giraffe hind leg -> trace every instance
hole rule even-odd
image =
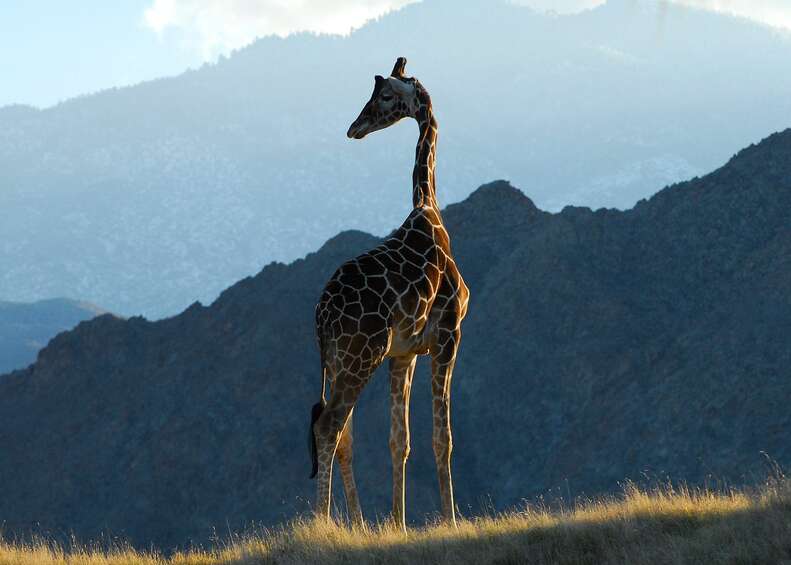
[[[330,518],[331,489],[333,461],[344,431],[355,403],[363,387],[369,379],[373,368],[361,373],[352,373],[341,371],[336,375],[330,398],[313,426],[315,437],[318,467],[317,472],[317,494],[315,512],[318,517]]]
[[[337,450],[337,455],[346,499],[347,513],[352,524],[360,525],[364,522],[353,472],[353,433],[352,429],[353,419],[353,410],[348,419],[340,438]]]

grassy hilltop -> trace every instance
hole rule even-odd
[[[435,563],[474,564],[490,563],[581,564],[625,563],[632,565],[701,563],[712,564],[768,564],[791,563],[791,481],[774,479],[757,490],[718,492],[667,487],[647,492],[628,485],[622,496],[579,503],[570,508],[553,511],[534,507],[495,516],[462,521],[457,531],[438,525],[410,531],[407,537],[383,524],[360,530],[334,524],[298,521],[275,531],[264,531],[237,539],[216,550],[194,550],[165,557],[151,553],[143,553],[120,546],[110,550],[83,548],[67,550],[44,541],[32,544],[0,545],[0,565],[229,565],[335,563],[374,564],[390,563],[411,564]]]

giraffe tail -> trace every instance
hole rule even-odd
[[[309,446],[312,463],[312,471],[310,477],[312,479],[316,477],[318,470],[318,458],[317,445],[314,426],[321,415],[326,405],[325,395],[326,375],[326,367],[322,364],[322,392],[320,401],[313,405],[311,412],[311,422],[309,434]]]

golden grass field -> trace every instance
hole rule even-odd
[[[178,553],[168,557],[121,547],[110,550],[88,549],[67,550],[45,541],[18,545],[0,544],[0,565],[166,565],[341,564],[421,564],[434,563],[475,564],[496,563],[501,565],[521,563],[542,564],[791,564],[791,480],[775,479],[756,489],[723,492],[667,487],[644,491],[629,485],[621,496],[579,503],[567,509],[551,511],[534,507],[489,517],[463,520],[456,531],[439,525],[413,529],[405,535],[382,524],[356,529],[324,522],[296,521],[284,527],[233,541],[218,549]]]

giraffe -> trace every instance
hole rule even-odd
[[[322,400],[313,406],[311,429],[313,468],[312,478],[318,475],[316,514],[329,518],[333,459],[337,455],[346,496],[348,514],[354,524],[363,521],[352,469],[352,413],[356,400],[376,368],[388,357],[390,374],[391,419],[390,446],[393,469],[393,522],[405,532],[405,466],[410,451],[409,400],[417,355],[430,355],[433,405],[433,441],[443,517],[450,525],[456,525],[451,472],[450,384],[461,335],[461,323],[467,312],[469,293],[452,255],[449,236],[443,223],[435,192],[435,158],[438,127],[427,90],[415,79],[404,75],[406,59],[399,57],[388,79],[377,75],[372,96],[348,130],[348,138],[361,139],[372,132],[389,127],[407,116],[417,120],[419,132],[413,175],[413,209],[400,228],[391,234],[381,245],[341,265],[326,285],[316,308],[316,328],[322,368]],[[332,383],[329,398],[325,403],[326,381]]]

